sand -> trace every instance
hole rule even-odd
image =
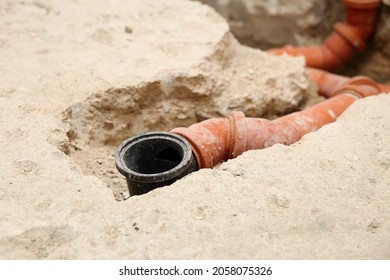
[[[319,100],[313,97],[313,87],[307,79],[303,58],[271,57],[261,51],[242,46],[233,37],[226,22],[213,10],[196,2],[167,0],[159,1],[135,1],[73,1],[65,6],[62,1],[7,1],[0,3],[0,74],[0,153],[0,259],[386,259],[390,258],[390,126],[390,96],[382,95],[357,101],[336,122],[308,135],[292,146],[277,145],[264,150],[250,151],[213,169],[200,170],[170,186],[124,200],[126,189],[124,179],[115,169],[113,155],[118,144],[129,136],[149,130],[167,130],[211,117],[223,116],[233,110],[243,110],[247,116],[275,117],[298,109]]]

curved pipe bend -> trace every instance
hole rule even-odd
[[[337,68],[341,66],[354,56],[358,52],[364,51],[366,47],[366,42],[374,30],[378,14],[378,9],[381,3],[381,0],[344,0],[345,12],[345,22],[335,23],[333,32],[326,38],[323,45],[318,46],[300,47],[295,47],[288,45],[282,48],[268,50],[268,53],[278,55],[285,53],[292,56],[304,56],[306,61],[306,66],[328,70]]]
[[[382,93],[390,92],[390,86],[383,84],[378,83],[371,79],[367,77],[363,76],[359,76],[352,78],[345,77],[340,75],[333,74],[322,70],[311,68],[307,68],[308,73],[310,80],[317,84],[318,90],[318,94],[328,98],[336,95],[342,92],[349,92],[353,94],[357,95],[361,97],[365,97]]]
[[[170,131],[185,138],[191,145],[198,163],[198,168],[211,168],[220,163],[229,159],[234,158],[249,150],[266,148],[278,143],[289,145],[298,141],[306,134],[317,130],[324,125],[332,122],[350,105],[359,97],[347,93],[336,96],[302,111],[290,114],[274,120],[270,120],[258,118],[246,118],[242,112],[233,112],[228,118],[220,118],[210,119],[193,125],[187,128],[179,127]]]

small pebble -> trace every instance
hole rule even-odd
[[[130,195],[129,191],[126,191],[122,193],[122,196],[123,200],[127,200],[130,196]]]

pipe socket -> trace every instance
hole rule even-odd
[[[280,55],[284,53],[293,56],[304,56],[308,67],[331,70],[340,67],[353,57],[358,52],[363,52],[366,47],[366,42],[374,30],[378,14],[378,9],[381,3],[380,0],[344,0],[345,12],[345,22],[335,23],[333,32],[326,38],[323,45],[317,46],[299,47],[295,47],[288,45],[282,48],[269,50],[269,54]]]
[[[340,75],[329,73],[325,71],[317,69],[311,68],[307,69],[310,80],[311,80],[317,84],[319,94],[325,97],[330,97],[334,96],[338,94],[347,92],[356,95],[360,97],[365,97],[373,95],[377,95],[381,93],[385,93],[390,92],[390,86],[383,84],[378,83],[371,79],[367,77],[363,76],[359,76],[352,78],[345,77]]]
[[[198,170],[197,162],[192,152],[192,148],[186,139],[178,135],[165,132],[149,132],[132,137],[124,141],[118,148],[115,154],[115,162],[118,170],[126,179],[130,195],[139,195],[144,194],[154,189],[166,186],[172,184],[177,180],[194,171]]]

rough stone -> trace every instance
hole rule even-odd
[[[341,1],[323,0],[301,0],[297,1],[281,0],[245,0],[241,1],[231,0],[200,0],[201,2],[209,5],[216,9],[220,14],[226,18],[233,33],[240,41],[248,45],[259,47],[265,49],[275,47],[279,47],[286,44],[299,45],[317,44],[322,43],[323,39],[331,32],[333,24],[342,18],[343,14],[343,7]]]
[[[246,0],[242,1],[228,0],[199,0],[213,7],[226,18],[233,33],[242,43],[264,49],[279,47],[288,44],[298,46],[315,45],[322,44],[325,38],[332,32],[333,24],[338,21],[343,21],[344,8],[341,1],[305,0],[294,1],[282,0]],[[390,84],[390,12],[389,1],[384,0],[379,15],[378,23],[373,35],[368,42],[367,50],[357,55],[348,63],[336,71],[348,76],[365,75],[384,83]]]

